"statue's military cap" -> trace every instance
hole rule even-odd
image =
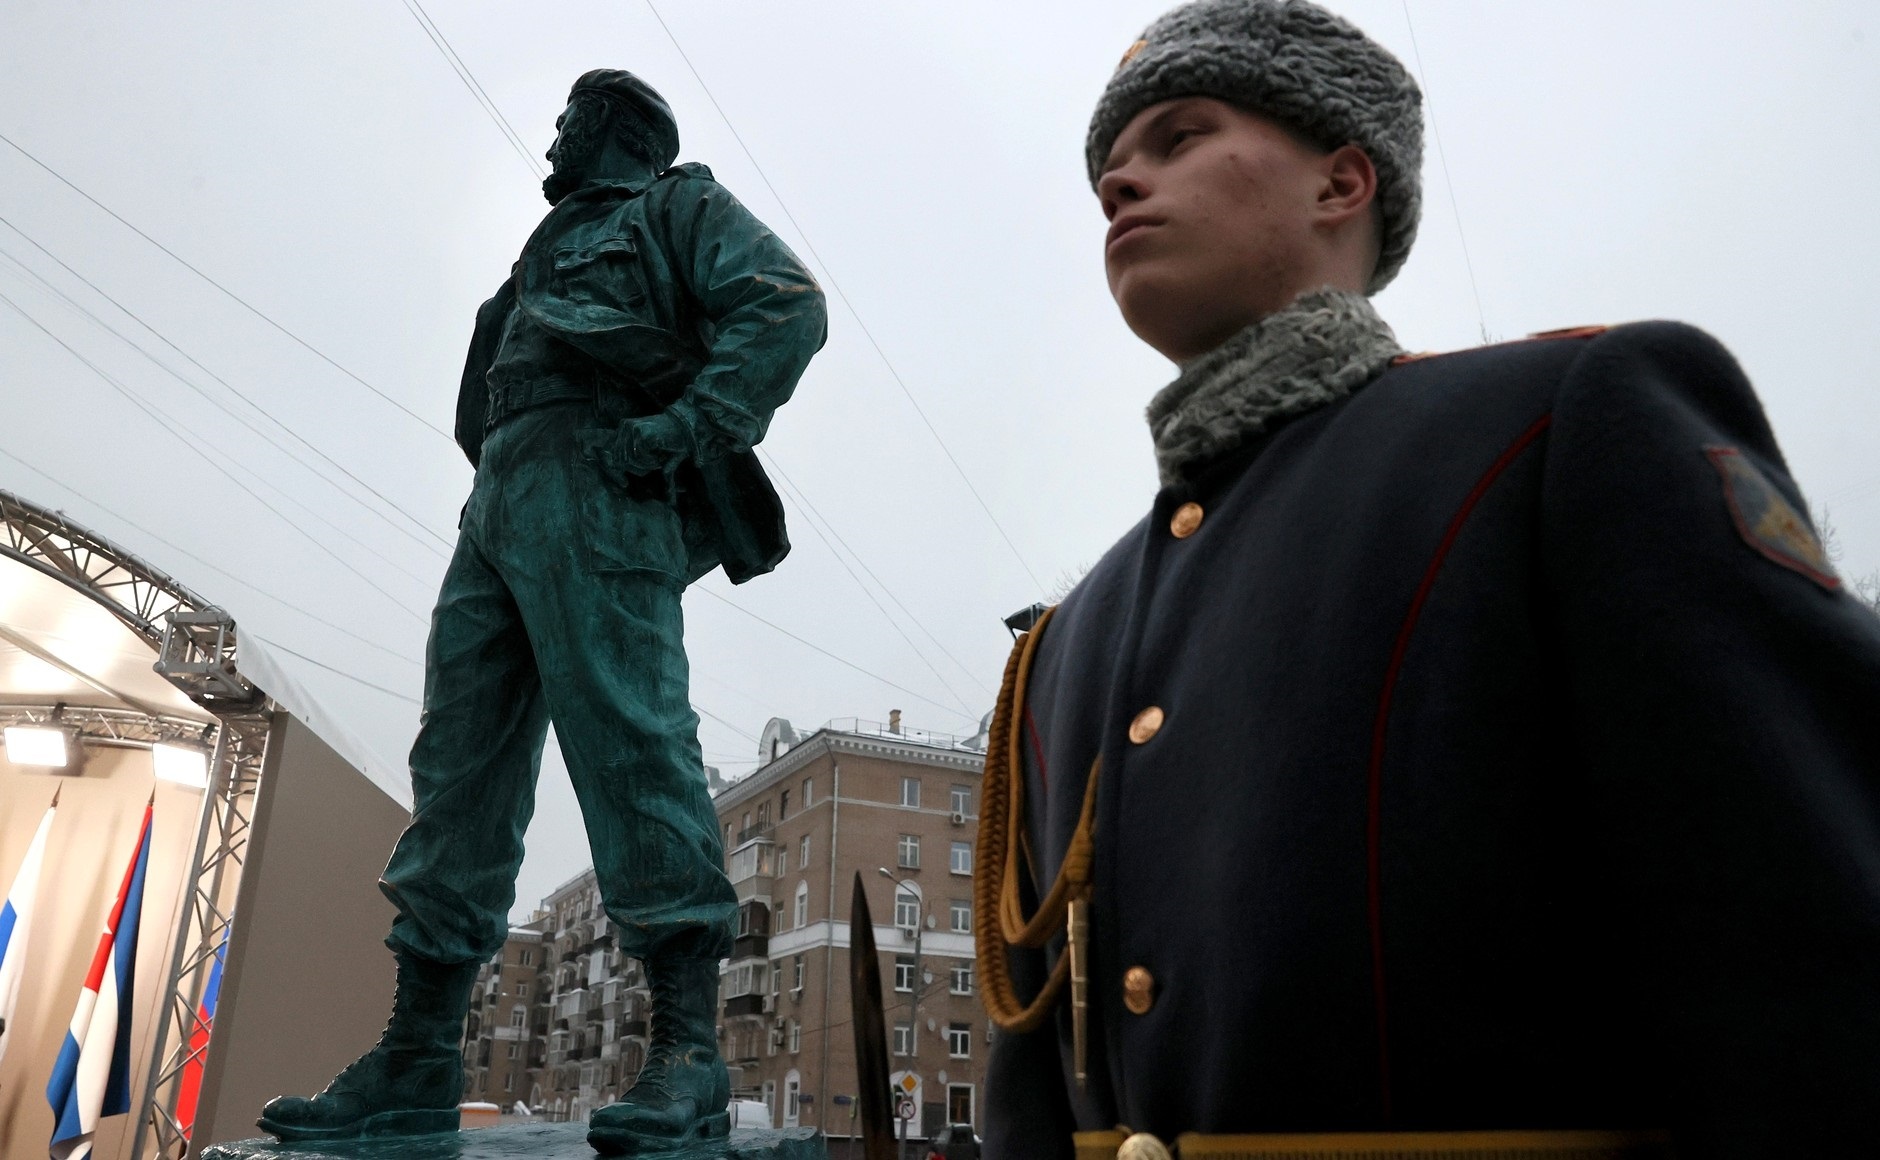
[[[635,137],[656,170],[663,170],[671,166],[679,151],[679,135],[675,117],[670,106],[660,94],[643,80],[626,70],[596,69],[583,74],[574,84],[569,95],[570,104],[583,93],[595,93],[611,99],[633,117],[633,122],[623,127],[628,134]]]

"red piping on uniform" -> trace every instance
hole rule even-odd
[[[1048,773],[1044,755],[1030,707],[1026,706],[1024,710],[1024,728],[1031,745],[1039,773],[1041,787],[1045,792],[1045,796],[1048,801]]]
[[[1387,1027],[1386,982],[1383,946],[1381,884],[1382,778],[1387,727],[1393,695],[1416,624],[1447,556],[1474,507],[1511,463],[1546,430],[1552,419],[1546,414],[1522,433],[1495,461],[1467,495],[1449,524],[1420,582],[1395,642],[1385,676],[1375,723],[1369,768],[1367,836],[1369,925],[1372,949],[1373,984],[1378,1034],[1378,1062],[1382,1110],[1386,1123],[1391,1119],[1391,1082]]]

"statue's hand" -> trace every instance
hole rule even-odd
[[[632,495],[669,498],[675,469],[692,455],[692,438],[684,423],[668,413],[628,421],[615,428],[590,428],[579,433],[583,457],[595,464],[603,476]]]
[[[627,421],[621,428],[622,455],[629,471],[634,474],[671,474],[681,463],[693,457],[695,448],[692,433],[683,421],[669,410],[651,416]]]

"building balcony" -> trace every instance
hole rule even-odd
[[[623,1038],[632,1037],[645,1038],[648,1032],[647,1021],[643,1018],[625,1020],[618,1025],[618,1035]]]
[[[730,956],[732,960],[754,957],[767,957],[769,938],[768,934],[750,934],[741,936],[734,940],[734,947]]]
[[[765,1012],[768,996],[757,994],[748,994],[728,998],[724,1005],[724,1015],[726,1019],[744,1016],[762,1016]]]

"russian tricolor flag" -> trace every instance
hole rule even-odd
[[[48,837],[58,805],[58,791],[42,819],[0,912],[0,1020],[6,1025],[0,1028],[0,1058],[4,1057],[15,1015],[18,997],[25,970],[25,960],[34,911],[34,901]]]
[[[51,1160],[84,1160],[91,1155],[93,1136],[101,1117],[129,1112],[132,999],[139,919],[149,859],[152,807],[147,805],[136,849],[98,947],[46,1091],[56,1119],[50,1150]]]

